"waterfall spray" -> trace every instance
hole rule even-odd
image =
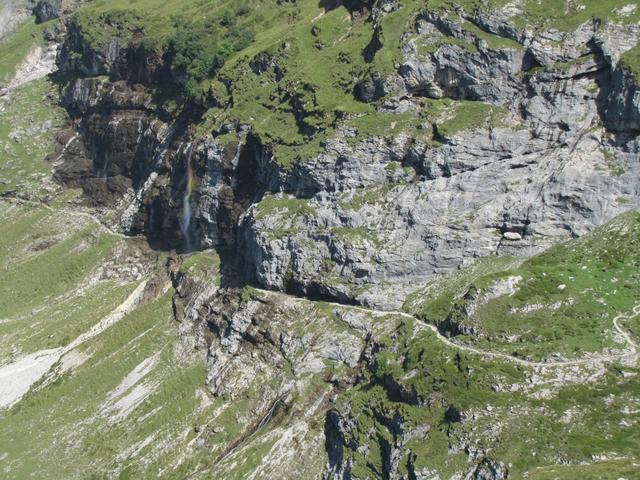
[[[191,251],[190,225],[192,217],[191,200],[193,189],[193,184],[194,176],[191,161],[192,147],[189,145],[189,153],[187,159],[186,190],[183,199],[183,203],[182,220],[180,225],[182,234],[185,241],[186,250]]]
[[[98,173],[98,175],[101,180],[106,181],[108,177],[108,173],[111,161],[110,160],[110,156],[107,152],[105,155],[105,160],[101,170]]]

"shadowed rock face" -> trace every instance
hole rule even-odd
[[[85,0],[32,0],[33,7],[33,14],[35,15],[37,23],[43,23],[63,16],[71,13],[81,5]]]
[[[63,7],[63,0],[40,0],[34,8],[34,13],[39,24],[60,17],[62,13]]]
[[[320,0],[319,5],[321,7],[328,11],[335,9],[335,8],[344,7],[351,12],[360,12],[366,9],[371,9],[375,2],[372,0]]]
[[[231,124],[205,138],[193,135],[194,111],[175,120],[154,104],[153,91],[159,76],[167,70],[158,54],[149,56],[138,42],[120,46],[114,41],[98,49],[90,46],[72,24],[57,61],[62,70],[76,77],[66,88],[63,102],[78,121],[78,147],[69,148],[57,177],[81,184],[94,203],[117,203],[121,191],[129,205],[123,224],[128,232],[141,232],[177,248],[186,241],[200,247],[237,248],[233,271],[242,278],[268,288],[389,308],[398,306],[411,285],[456,268],[468,259],[493,254],[529,255],[563,239],[579,236],[639,203],[636,80],[618,63],[621,53],[634,44],[639,28],[587,22],[571,33],[524,31],[501,13],[482,12],[454,17],[427,11],[417,16],[412,30],[405,37],[397,72],[387,78],[372,74],[354,92],[362,101],[378,102],[380,111],[417,112],[423,100],[457,100],[456,123],[446,120],[454,114],[445,112],[423,127],[432,137],[399,130],[392,138],[360,137],[346,126],[324,145],[324,152],[284,170],[271,145],[253,133],[250,126]],[[372,5],[370,20],[376,22],[395,7],[391,1]],[[277,66],[277,59],[262,56],[251,63],[255,74]],[[188,234],[184,232],[184,197],[190,200]],[[188,171],[194,174],[193,195],[186,193]],[[476,121],[465,124],[464,116],[479,115]],[[299,206],[296,213],[286,206],[292,201]],[[109,81],[90,77],[109,74]],[[265,210],[265,201],[277,207]]]

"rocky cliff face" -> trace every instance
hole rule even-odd
[[[403,62],[398,69],[400,90],[387,101],[397,110],[415,109],[421,97],[482,101],[492,105],[472,129],[449,132],[437,120],[425,128],[432,129],[435,146],[400,134],[390,142],[368,140],[352,148],[343,140],[328,142],[327,153],[301,166],[321,191],[309,200],[308,214],[293,219],[286,208],[272,216],[260,215],[259,204],[245,217],[242,229],[258,283],[283,290],[290,281],[309,291],[318,283],[328,295],[339,289],[345,296],[373,305],[395,303],[384,294],[348,291],[353,285],[374,286],[424,280],[459,265],[464,259],[498,253],[529,254],[562,239],[579,236],[638,202],[637,144],[632,123],[614,121],[615,117],[629,119],[635,80],[606,53],[617,37],[613,28],[600,30],[591,23],[563,36],[519,31],[504,18],[487,15],[451,20],[430,13],[417,17],[416,28],[403,48]],[[336,286],[319,276],[321,262],[328,262],[329,272],[346,284]],[[495,35],[492,45],[472,31],[511,35],[512,39]],[[470,103],[456,107],[460,116],[474,115]],[[272,231],[281,228],[294,232],[274,240]],[[394,285],[398,304],[404,293]]]
[[[407,290],[403,287],[453,269],[468,259],[501,253],[528,255],[563,239],[579,236],[639,202],[635,79],[620,63],[620,56],[635,43],[637,28],[590,21],[569,32],[531,31],[515,25],[513,12],[459,12],[453,15],[427,11],[416,16],[412,29],[403,34],[401,59],[396,72],[361,89],[364,101],[378,101],[378,110],[397,116],[386,136],[362,136],[356,128],[340,128],[319,154],[289,168],[281,167],[271,145],[251,132],[251,125],[230,125],[202,139],[189,130],[189,116],[169,117],[155,103],[151,89],[163,68],[162,60],[149,54],[134,41],[126,46],[113,41],[99,49],[90,46],[80,30],[72,26],[59,56],[60,69],[77,77],[67,88],[63,100],[71,113],[81,119],[75,142],[83,142],[86,155],[81,183],[94,201],[113,202],[124,196],[129,203],[124,220],[125,229],[168,239],[170,245],[187,247],[236,246],[244,278],[267,288],[386,307],[399,306]],[[420,135],[395,125],[406,112],[422,112],[430,107],[436,112],[420,125]],[[391,6],[375,5],[371,18],[381,19]],[[185,212],[185,197],[191,204],[192,212]],[[109,75],[111,80],[95,79],[96,75]]]
[[[83,187],[89,201],[115,209],[125,233],[143,232],[160,247],[187,250],[216,247],[222,254],[222,286],[253,285],[306,297],[391,310],[398,309],[416,286],[483,256],[502,255],[529,256],[565,239],[579,237],[640,202],[636,79],[620,62],[623,52],[637,43],[638,28],[588,20],[573,31],[529,30],[515,23],[516,11],[420,11],[403,36],[395,71],[363,79],[353,94],[390,119],[382,132],[369,133],[356,123],[341,123],[319,152],[288,166],[279,160],[277,146],[244,122],[229,122],[204,136],[193,127],[203,113],[201,105],[188,105],[178,113],[165,109],[158,81],[169,74],[166,58],[146,50],[139,40],[93,45],[73,22],[57,59],[61,70],[73,78],[64,89],[63,102],[75,122],[74,129],[61,143],[58,179]],[[318,335],[298,335],[290,331],[291,305],[239,293],[177,277],[174,309],[187,344],[208,348],[207,385],[212,394],[232,401],[247,397],[252,406],[243,434],[215,460],[221,463],[281,409],[318,408],[304,375],[324,375],[326,362],[338,362],[340,373],[324,377],[317,388],[334,393],[350,386],[379,389],[403,407],[391,408],[385,403],[362,406],[354,393],[328,408],[324,424],[327,478],[359,478],[358,465],[379,456],[382,478],[439,478],[424,461],[418,444],[446,435],[452,452],[464,459],[467,478],[505,480],[510,470],[479,446],[478,439],[461,431],[481,417],[472,408],[463,411],[410,380],[421,367],[385,374],[382,359],[389,349],[402,358],[402,337],[385,330],[374,335],[372,325],[345,313],[338,316],[358,334],[337,339],[329,326],[314,328]],[[368,55],[384,42],[383,17],[400,6],[392,2],[378,2],[358,12],[377,24]],[[286,75],[275,56],[260,54],[252,58],[252,75]],[[289,103],[302,128],[308,129],[309,104],[301,97]],[[453,314],[439,326],[453,335],[475,333]],[[417,409],[436,417],[412,419],[406,411]],[[252,380],[261,371],[262,387],[256,390]],[[226,91],[234,91],[234,79],[227,79]],[[224,108],[224,98],[209,99]],[[446,427],[435,427],[441,414]],[[301,430],[314,429],[306,419]],[[409,125],[405,118],[419,118]]]

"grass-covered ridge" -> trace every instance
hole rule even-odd
[[[76,13],[73,20],[89,43],[98,49],[118,38],[120,45],[140,45],[168,63],[175,86],[163,92],[162,98],[185,97],[205,107],[200,131],[210,132],[234,122],[251,126],[264,143],[272,145],[275,158],[285,168],[321,152],[326,140],[336,135],[337,126],[358,122],[360,136],[375,135],[391,123],[416,134],[415,127],[426,118],[437,116],[439,103],[425,103],[416,119],[397,118],[391,121],[372,104],[358,100],[358,86],[375,76],[385,79],[395,71],[402,60],[401,49],[406,32],[414,32],[416,16],[427,11],[440,11],[457,18],[470,34],[498,49],[522,49],[517,42],[485,31],[452,12],[459,7],[468,15],[477,10],[496,10],[508,5],[506,0],[457,0],[404,1],[372,21],[365,2],[349,2],[349,9],[337,4],[328,9],[318,0],[231,2],[227,0],[183,0],[164,2],[157,0],[115,1],[97,0],[86,5]],[[566,3],[558,0],[541,3],[537,0],[526,0],[517,4],[521,12],[512,21],[533,30],[556,29],[568,31],[593,18],[620,23],[634,23],[640,16],[637,9],[629,13],[624,1]],[[471,115],[462,114],[441,127],[444,134],[454,133],[459,128],[473,128],[486,123],[487,106],[468,104]],[[477,46],[446,36],[446,40],[473,49]],[[351,15],[352,9],[363,8],[362,13]]]
[[[483,273],[479,275],[476,270],[456,274],[457,281],[442,280],[443,287],[434,286],[414,296],[406,305],[426,321],[448,328],[475,333],[459,336],[463,341],[470,341],[487,349],[500,349],[508,353],[524,357],[545,358],[556,353],[566,357],[580,357],[588,353],[619,346],[612,323],[614,316],[627,312],[640,303],[639,275],[640,259],[640,212],[633,211],[614,220],[609,224],[580,239],[558,245],[543,253],[525,261],[517,267],[504,269],[497,263],[491,268],[498,273]],[[626,325],[637,335],[636,321]],[[514,285],[511,289],[505,286],[510,282]]]

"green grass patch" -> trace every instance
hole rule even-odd
[[[366,227],[335,227],[331,229],[331,233],[338,241],[359,244],[357,243],[367,242],[379,247],[381,243],[374,230]]]
[[[116,237],[104,235],[96,237],[89,236],[90,230],[83,230],[36,255],[22,262],[12,264],[0,270],[0,312],[6,317],[24,315],[34,309],[46,305],[50,301],[79,285],[106,256],[117,241]]]
[[[0,326],[0,360],[8,359],[15,347],[23,354],[28,354],[42,350],[66,346],[110,313],[125,300],[135,287],[135,285],[122,285],[112,282],[104,282],[94,287],[89,288],[80,294],[63,295],[48,302],[43,306],[24,316],[8,320],[4,319]]]
[[[470,32],[479,39],[486,41],[489,48],[496,49],[505,49],[524,50],[524,46],[511,39],[490,33],[480,28],[472,22],[464,21],[462,25],[464,29]]]
[[[622,55],[621,60],[621,64],[634,75],[635,80],[638,85],[640,82],[640,46],[636,46],[629,50]]]
[[[284,194],[280,196],[266,195],[257,206],[258,211],[256,217],[259,221],[276,214],[285,214],[289,218],[294,218],[298,216],[315,216],[316,212],[314,208],[310,206],[308,200],[302,199],[298,199],[292,196]]]
[[[204,251],[191,254],[182,262],[180,270],[183,273],[192,273],[197,272],[201,273],[210,272],[217,269],[220,265],[220,257],[213,251]]]
[[[35,23],[35,18],[32,18],[22,24],[12,33],[0,43],[0,83],[10,81],[14,76],[19,66],[31,51],[44,44],[43,31],[46,25],[42,24],[39,25]]]
[[[463,340],[473,342],[488,350],[498,349],[511,354],[539,359],[557,353],[569,357],[578,357],[616,345],[613,339],[613,318],[620,313],[628,312],[640,302],[640,292],[638,288],[640,259],[640,213],[632,212],[614,220],[609,224],[578,240],[558,245],[524,262],[520,266],[478,276],[473,273],[455,276],[434,287],[435,296],[431,295],[428,289],[411,297],[406,305],[427,321],[438,324],[447,320],[475,329],[478,335],[463,336]],[[522,277],[514,293],[483,300],[485,294],[495,285],[511,277]],[[466,313],[469,302],[474,303],[472,316]]]
[[[3,168],[0,174],[0,193],[15,189],[18,184],[28,185],[30,189],[39,190],[42,186],[42,179],[50,176],[51,166],[44,161],[45,156],[54,149],[56,129],[63,125],[65,118],[63,111],[49,96],[57,90],[48,79],[40,79],[22,86],[13,91],[8,101],[4,103],[5,110],[0,115],[0,147],[3,151]]]
[[[450,112],[446,114],[447,119],[437,124],[437,130],[439,134],[445,137],[450,137],[464,131],[485,128],[496,128],[504,126],[503,118],[506,114],[506,110],[500,107],[481,102],[469,101],[459,101],[443,100],[438,102],[444,103],[444,108],[450,109]]]

